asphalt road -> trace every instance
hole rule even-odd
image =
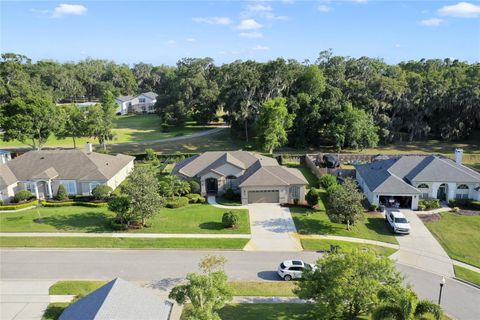
[[[103,279],[107,280],[116,277],[120,277],[128,280],[146,282],[157,288],[166,290],[170,287],[184,278],[187,273],[197,271],[198,261],[211,251],[163,250],[49,250],[6,249],[0,251],[0,278],[5,280],[12,279]],[[321,256],[317,253],[311,252],[288,253],[276,252],[261,252],[221,251],[228,260],[225,269],[231,280],[278,280],[275,271],[279,262],[286,259],[298,258],[312,262]],[[452,279],[448,279],[443,291],[442,306],[447,313],[458,319],[467,320],[475,320],[480,319],[480,290]],[[407,282],[411,284],[420,297],[437,301],[441,276],[418,269],[397,264],[398,269],[406,276]]]

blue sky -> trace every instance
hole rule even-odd
[[[470,61],[480,61],[480,1],[378,1],[372,0],[314,1],[116,1],[0,1],[1,20],[0,51],[21,53],[35,60],[48,58],[60,61],[77,61],[88,57],[108,59],[130,64],[142,61],[155,64],[173,64],[182,57],[212,57],[218,64],[239,59],[252,59],[263,61],[278,57],[316,60],[320,51],[330,48],[337,54],[358,57],[362,56],[379,57],[390,63],[411,59],[447,57]]]

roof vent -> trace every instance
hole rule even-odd
[[[43,156],[39,158],[42,160],[45,159]]]

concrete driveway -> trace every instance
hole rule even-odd
[[[248,206],[250,219],[251,231],[251,240],[247,245],[244,250],[251,251],[280,251],[284,252],[295,251],[302,251],[302,247],[300,241],[296,235],[296,229],[289,209],[276,204],[260,203],[262,204],[251,204]]]
[[[398,251],[390,257],[395,259],[400,263],[429,271],[447,277],[454,277],[453,263],[445,251],[426,227],[416,213],[410,210],[401,210],[410,222],[411,226],[411,233],[408,235],[397,235],[396,237],[400,247]]]

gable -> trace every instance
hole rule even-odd
[[[226,163],[214,169],[215,171],[223,175],[223,176],[227,176],[231,175],[238,176],[243,173],[244,170],[240,168],[229,163]]]

